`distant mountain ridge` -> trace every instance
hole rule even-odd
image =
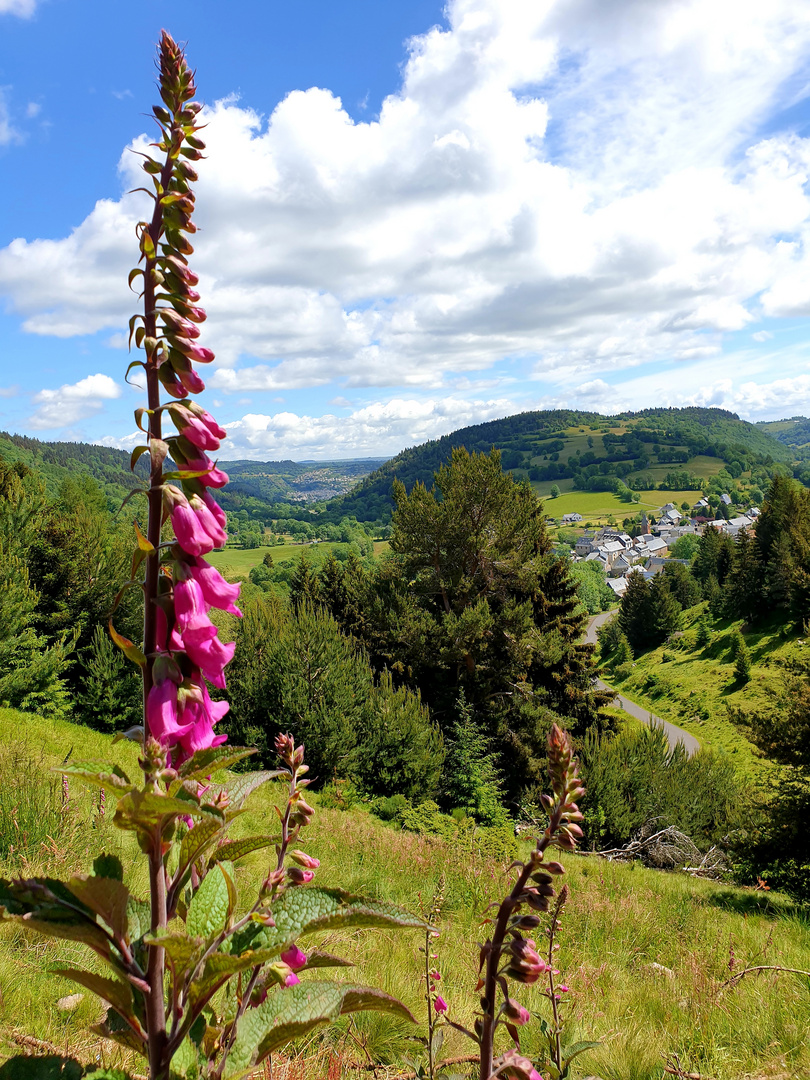
[[[620,476],[628,483],[649,477],[654,487],[672,471],[692,477],[709,475],[725,467],[791,461],[795,456],[787,446],[759,427],[740,419],[737,414],[717,408],[654,408],[608,416],[597,413],[568,410],[529,411],[460,429],[440,438],[402,451],[360,482],[353,490],[327,505],[330,516],[354,515],[362,522],[385,518],[391,509],[391,489],[395,476],[410,490],[417,481],[430,486],[435,471],[448,460],[454,448],[464,446],[468,451],[488,452],[493,446],[502,451],[503,467],[540,484],[573,485],[598,482],[599,474]]]

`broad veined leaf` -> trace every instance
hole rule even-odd
[[[55,771],[79,778],[88,783],[108,790],[118,795],[135,790],[135,786],[124,771],[117,765],[112,765],[107,762],[83,761],[73,761]]]
[[[278,778],[282,773],[281,769],[243,774],[239,774],[226,784],[222,785],[213,785],[207,794],[211,797],[215,797],[218,792],[223,791],[229,795],[230,803],[226,813],[229,818],[241,809],[250,794],[265,783]]]
[[[123,830],[149,832],[164,819],[187,815],[198,816],[222,816],[211,807],[201,807],[193,801],[183,800],[154,792],[134,790],[129,792],[119,801],[114,817],[114,823]]]
[[[108,629],[111,637],[115,644],[123,651],[127,658],[141,667],[145,667],[146,663],[146,658],[141,649],[132,642],[131,640],[120,634],[116,630],[111,621],[108,621]]]
[[[346,968],[355,966],[352,962],[336,956],[332,954],[318,950],[307,953],[307,969],[333,967],[341,967]]]
[[[197,823],[183,835],[180,846],[179,861],[172,888],[172,900],[178,891],[183,885],[193,863],[197,862],[209,848],[215,844],[223,829],[222,823],[213,818],[207,818]]]
[[[151,904],[130,895],[127,906],[128,938],[129,942],[136,942],[151,930]]]
[[[100,1023],[91,1027],[89,1031],[103,1038],[113,1041],[146,1057],[145,1040],[139,1037],[123,1019],[116,1010],[111,1008],[107,1012],[104,1020]]]
[[[83,1066],[73,1058],[64,1058],[60,1056],[49,1055],[42,1057],[21,1056],[12,1058],[0,1066],[0,1080],[80,1080],[84,1074]]]
[[[266,927],[254,922],[231,938],[231,951],[241,953],[248,948],[277,948],[279,952],[305,934],[340,926],[383,927],[396,927],[426,929],[428,925],[420,918],[394,905],[350,894],[341,890],[316,887],[300,887],[286,890],[271,906],[275,927]]]
[[[205,877],[192,899],[186,921],[186,928],[189,935],[208,939],[223,930],[232,909],[232,882],[223,864],[217,864]]]
[[[106,960],[110,960],[111,954],[109,935],[96,923],[94,914],[60,882],[54,879],[43,878],[13,881],[0,880],[0,921],[15,921],[27,929],[51,937],[82,942],[90,947]]]
[[[236,1080],[249,1074],[255,1065],[279,1047],[294,1039],[299,1038],[318,1025],[335,1021],[341,1014],[364,1010],[373,1010],[389,1012],[414,1022],[414,1017],[404,1005],[392,997],[372,988],[327,982],[306,981],[294,986],[271,993],[263,1004],[246,1012],[240,1019],[237,1026],[237,1036],[226,1066],[225,1077],[229,1080]]]
[[[189,1038],[185,1038],[173,1056],[171,1064],[171,1078],[180,1077],[184,1078],[190,1074],[196,1078],[199,1054],[196,1047]]]
[[[99,996],[118,1012],[121,1017],[137,1028],[140,1035],[145,1035],[139,1021],[135,1015],[132,990],[129,984],[116,979],[107,978],[94,973],[71,967],[57,966],[49,969],[54,974],[59,975],[84,987]]]
[[[279,841],[280,837],[260,836],[253,836],[223,843],[209,856],[209,865],[226,860],[234,862],[251,853],[271,846]]]
[[[178,774],[182,780],[199,779],[207,778],[214,771],[229,767],[239,761],[255,753],[255,748],[235,747],[214,747],[197,751],[186,761],[181,765]]]
[[[188,969],[198,958],[205,944],[203,937],[190,937],[186,934],[168,933],[161,935],[145,935],[144,940],[145,944],[159,946],[163,948],[169,962],[176,973]]]
[[[128,907],[130,896],[128,888],[119,880],[107,877],[97,877],[93,875],[75,875],[65,884],[73,895],[105,922],[118,940],[128,940]]]

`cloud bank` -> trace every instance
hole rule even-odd
[[[206,110],[209,156],[200,169],[197,266],[209,314],[207,341],[219,354],[209,384],[223,395],[334,386],[339,393],[368,389],[422,393],[426,405],[458,378],[514,362],[542,396],[608,405],[610,379],[657,362],[698,371],[722,357],[726,337],[768,319],[810,315],[810,143],[773,120],[806,93],[810,6],[785,0],[764,4],[742,0],[547,0],[450,0],[447,26],[411,40],[400,89],[385,100],[377,119],[357,123],[327,89],[293,91],[269,113],[227,99]],[[132,259],[132,224],[145,210],[137,195],[99,202],[82,224],[63,240],[15,240],[0,252],[0,288],[29,333],[63,337],[122,327],[134,304],[123,283]],[[289,456],[331,418],[298,417],[295,424],[262,414],[238,421],[242,449],[272,444]],[[120,166],[126,188],[140,182],[136,156],[126,152]],[[760,404],[769,394],[731,384],[727,396]],[[365,421],[358,419],[348,442],[376,453],[383,443],[362,442]],[[465,409],[490,406],[451,394],[459,427]],[[672,394],[689,396],[677,367],[667,383]]]

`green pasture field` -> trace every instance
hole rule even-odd
[[[656,511],[668,502],[672,502],[679,507],[683,501],[688,501],[692,506],[698,499],[701,493],[693,491],[653,491],[640,491],[641,501],[637,503],[622,502],[616,495],[610,492],[594,492],[572,491],[562,494],[557,499],[545,498],[544,509],[549,516],[560,519],[563,515],[576,512],[583,515],[583,522],[602,523],[610,516],[620,521],[642,511]]]
[[[671,643],[638,655],[627,678],[618,681],[610,671],[603,675],[610,685],[641,706],[694,734],[704,745],[732,756],[738,769],[747,776],[767,777],[775,774],[773,764],[762,759],[737,725],[729,719],[728,706],[751,711],[764,711],[771,707],[771,694],[781,689],[785,672],[792,664],[806,662],[809,648],[798,634],[785,631],[784,623],[775,620],[745,631],[743,637],[750,651],[752,660],[751,678],[745,685],[736,680],[731,646],[734,633],[742,627],[741,621],[717,620],[710,624],[714,627],[712,643],[701,649],[696,643],[697,622],[706,612],[705,602],[682,614],[682,635]]]
[[[571,1080],[593,1075],[605,1080],[661,1080],[666,1061],[677,1061],[681,1073],[722,1080],[794,1078],[810,1076],[810,999],[806,977],[766,970],[728,987],[729,971],[761,964],[810,971],[810,920],[807,912],[780,895],[574,855],[563,855],[570,893],[555,961],[568,988],[561,1006],[566,1042],[593,1040],[602,1044],[578,1057]],[[478,946],[489,906],[511,887],[507,862],[484,856],[473,842],[403,833],[378,821],[361,806],[346,812],[324,808],[315,793],[316,814],[300,843],[322,862],[317,882],[397,903],[418,912],[440,894],[439,937],[430,943],[452,1021],[472,1028],[477,1007]],[[61,831],[28,850],[24,862],[14,850],[10,806],[0,818],[0,872],[62,876],[87,871],[100,850],[118,853],[134,893],[144,896],[145,880],[133,835],[111,828],[114,799],[109,796],[105,818],[98,814],[98,795],[71,779],[67,809],[61,805],[61,782],[50,788],[49,765],[58,765],[72,745],[75,756],[112,757],[133,768],[136,749],[82,729],[0,709],[4,751],[0,755],[0,791],[11,792],[17,803],[36,801],[62,821]],[[385,1076],[399,1075],[420,1051],[414,1037],[424,1034],[423,938],[417,933],[346,928],[301,941],[304,948],[316,944],[354,963],[349,980],[379,987],[401,998],[417,1018],[415,1026],[372,1012],[319,1031],[273,1059],[273,1076],[293,1080],[370,1077],[369,1063],[386,1065]],[[69,1009],[57,1003],[77,991],[75,985],[49,971],[56,962],[100,970],[100,963],[76,942],[49,942],[15,925],[0,927],[0,1036],[3,1056],[20,1053],[20,1039],[31,1036],[85,1062],[144,1073],[143,1061],[88,1031],[104,1009],[88,991]],[[269,784],[254,794],[247,813],[235,823],[233,837],[267,831],[282,793]],[[548,1003],[537,987],[515,986],[515,997],[535,1015],[521,1031],[521,1047],[529,1056],[541,1051],[538,1017],[548,1017]],[[238,863],[237,880],[243,907],[266,872],[266,856],[256,853]],[[460,1032],[446,1026],[442,1057],[465,1058],[473,1046]],[[472,1066],[463,1062],[453,1069],[470,1076]]]
[[[235,546],[211,553],[205,557],[229,580],[246,580],[252,568],[260,564],[268,551],[276,564],[289,559],[298,560],[303,552],[314,563],[322,563],[334,548],[345,546],[336,542],[324,541],[317,544],[307,543],[290,543],[282,545],[245,549]],[[374,555],[378,556],[389,549],[390,545],[388,541],[374,541]]]

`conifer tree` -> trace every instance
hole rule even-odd
[[[290,601],[294,609],[298,610],[301,605],[313,602],[317,597],[317,581],[306,555],[302,550],[298,563],[294,569],[290,583]]]
[[[724,589],[724,605],[727,615],[732,618],[752,622],[763,612],[763,578],[757,541],[743,530],[738,535],[734,543],[731,568]]]
[[[622,597],[617,618],[618,625],[635,652],[644,649],[651,640],[650,629],[650,590],[641,572],[632,572],[627,579],[627,589]]]

